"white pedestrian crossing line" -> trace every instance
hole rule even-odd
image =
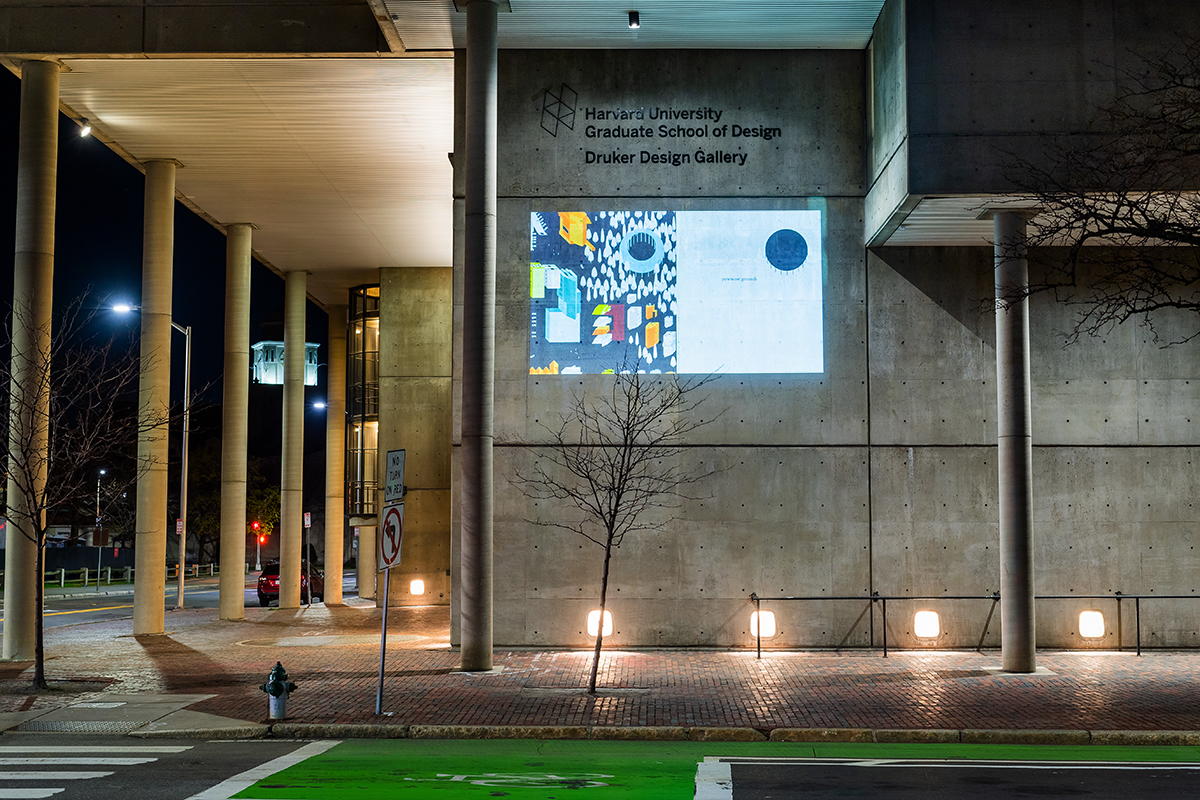
[[[0,781],[29,781],[33,780],[44,781],[79,780],[93,779],[110,776],[114,773],[110,771],[100,772],[70,771],[0,771]]]
[[[339,744],[341,740],[318,740],[307,744],[290,753],[272,760],[230,778],[217,785],[195,795],[187,800],[228,800],[238,793],[252,786],[259,781],[285,769],[324,752]]]
[[[82,747],[78,746],[30,745],[0,745],[0,767],[24,766],[29,767],[44,766],[56,768],[44,770],[0,770],[0,784],[12,781],[57,782],[103,778],[113,775],[114,771],[71,771],[58,769],[65,766],[134,766],[157,761],[159,756],[181,753],[193,749],[193,745],[130,745]],[[13,787],[0,785],[0,800],[44,800],[65,791],[65,787],[44,786]]]
[[[38,766],[42,765],[53,766],[129,766],[153,762],[158,759],[154,757],[72,757],[54,756],[52,757],[0,757],[0,766]]]
[[[111,754],[122,753],[154,753],[171,754],[183,752],[194,748],[193,746],[165,745],[124,745],[120,746],[92,746],[86,748],[86,752]],[[0,746],[0,754],[17,753],[77,753],[81,751],[81,746],[33,746],[22,745],[18,746]]]

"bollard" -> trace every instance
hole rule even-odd
[[[269,695],[269,717],[273,720],[281,720],[287,717],[287,702],[288,694],[298,688],[296,684],[290,681],[287,673],[280,662],[278,662],[269,674],[267,683],[261,685],[260,689]]]
[[[60,588],[65,587],[66,579],[66,568],[59,570],[59,578]]]
[[[133,578],[133,568],[128,566],[124,568],[124,575],[123,580],[126,584],[132,582]]]

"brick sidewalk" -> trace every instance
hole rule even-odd
[[[374,717],[380,611],[373,608],[315,606],[297,611],[247,608],[244,622],[219,623],[212,609],[169,612],[166,636],[131,636],[129,620],[47,630],[47,673],[52,680],[72,680],[76,694],[31,696],[17,676],[28,664],[0,664],[0,711],[40,709],[103,698],[104,692],[215,693],[191,709],[257,723],[266,719],[266,696],[257,688],[278,659],[300,687],[289,703],[289,722],[478,725],[545,725],[788,728],[1127,730],[1200,730],[1200,692],[1195,691],[1200,652],[1151,652],[1139,658],[1130,653],[1044,652],[1038,661],[1055,675],[993,677],[983,669],[1000,663],[997,652],[893,652],[889,658],[867,651],[770,653],[756,661],[753,651],[613,651],[602,658],[599,696],[584,694],[591,652],[555,650],[497,650],[498,675],[452,673],[460,658],[449,648],[447,608],[392,609],[389,629],[384,708],[392,716]]]

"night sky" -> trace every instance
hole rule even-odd
[[[92,307],[101,308],[93,324],[121,334],[138,328],[137,314],[121,315],[104,309],[117,301],[140,303],[144,175],[93,138],[80,138],[77,124],[60,114],[54,293],[56,311],[86,291]],[[225,235],[180,204],[176,203],[173,318],[181,326],[192,326],[193,390],[206,387],[199,399],[208,406],[221,404],[224,335]],[[12,293],[20,81],[6,69],[0,69],[0,260],[0,298],[7,322]],[[255,261],[252,270],[251,341],[282,339],[283,279]],[[326,369],[320,368],[319,386],[306,389],[306,452],[324,451],[324,418],[310,408],[313,401],[325,397]],[[327,362],[327,315],[312,302],[308,304],[307,341],[320,343],[320,363]],[[184,336],[174,332],[172,356],[172,401],[181,402],[183,393]],[[306,466],[306,503],[316,499],[309,491],[323,467],[310,462]],[[277,458],[277,435],[256,440],[268,452],[250,454]],[[260,409],[259,418],[276,416],[271,409]],[[219,425],[219,414],[210,413],[203,416]],[[212,437],[216,431],[193,432]],[[264,397],[275,393],[251,392]]]

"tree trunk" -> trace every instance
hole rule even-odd
[[[45,557],[43,540],[37,545],[35,560],[36,569],[34,577],[35,591],[35,658],[33,682],[33,688],[36,693],[49,689],[45,676],[44,641],[44,563]]]
[[[612,550],[612,534],[610,533],[606,541],[600,598],[600,611],[597,629],[597,633],[589,684],[588,694],[596,694],[596,688],[598,668],[602,648],[604,633],[604,618],[606,603],[607,586],[609,577],[609,568]]]

